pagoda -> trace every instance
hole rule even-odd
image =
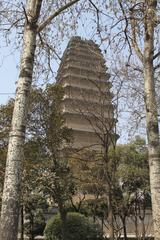
[[[77,149],[90,148],[96,150],[102,148],[103,141],[106,136],[109,136],[110,140],[115,139],[114,134],[115,123],[114,114],[114,106],[112,103],[113,94],[110,92],[111,84],[109,81],[110,76],[107,72],[107,67],[105,66],[105,62],[99,46],[90,40],[84,40],[79,37],[72,37],[63,55],[57,76],[57,83],[61,85],[64,89],[64,97],[61,106],[61,110],[65,119],[65,125],[73,130],[73,148]]]

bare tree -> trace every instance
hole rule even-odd
[[[97,157],[100,163],[103,170],[103,174],[101,176],[101,181],[105,182],[105,193],[107,201],[108,209],[107,222],[108,220],[108,227],[109,239],[114,240],[114,220],[112,202],[112,193],[114,178],[114,168],[115,166],[109,157],[108,152],[111,145],[115,148],[117,134],[115,132],[116,121],[114,118],[114,106],[112,102],[112,94],[109,90],[111,83],[107,79],[107,75],[105,75],[106,79],[104,81],[104,75],[103,74],[99,74],[99,78],[92,80],[92,77],[86,76],[85,82],[90,86],[90,90],[85,89],[79,90],[78,98],[74,91],[70,90],[70,93],[73,97],[72,102],[70,106],[73,112],[75,112],[79,114],[84,125],[88,127],[89,131],[91,131],[95,140],[95,144],[88,143],[82,150],[82,155],[84,148],[87,151],[93,151],[93,149],[96,149],[93,159]],[[104,64],[100,63],[94,67],[98,73],[105,69]],[[90,49],[90,54],[94,57],[97,53]],[[75,154],[79,155],[79,151]],[[91,70],[93,67],[91,65]]]
[[[22,170],[23,150],[24,143],[25,137],[25,133],[27,113],[27,108],[32,80],[33,71],[36,45],[37,44],[36,39],[37,35],[47,26],[51,23],[52,20],[66,9],[75,4],[78,0],[71,1],[63,5],[59,6],[58,10],[45,19],[42,23],[38,24],[40,16],[42,9],[43,0],[28,0],[26,4],[26,8],[23,7],[25,19],[25,23],[23,37],[23,47],[21,57],[20,70],[16,94],[14,109],[12,120],[11,130],[9,140],[8,153],[7,158],[5,178],[4,186],[2,203],[0,235],[1,240],[17,239],[18,229],[19,210],[20,204],[20,194],[21,174]]]
[[[126,66],[130,69],[137,71],[144,76],[140,79],[143,81],[143,94],[145,110],[146,124],[146,128],[148,143],[149,162],[150,170],[150,183],[152,199],[152,205],[154,224],[154,234],[156,240],[160,239],[160,208],[159,204],[160,200],[159,186],[160,178],[160,154],[159,143],[158,111],[156,95],[157,74],[158,74],[160,65],[158,60],[160,55],[158,44],[158,29],[160,21],[159,16],[159,2],[156,0],[152,0],[136,1],[138,0],[128,1],[119,0],[117,1],[108,1],[108,6],[100,4],[97,2],[90,1],[95,11],[97,28],[97,32],[101,44],[105,44],[107,50],[112,48],[117,55],[117,59],[113,59],[118,63],[118,55],[123,56],[127,53]],[[104,10],[107,16],[109,27],[101,21]],[[109,17],[109,9],[112,12]],[[138,79],[136,79],[138,87],[139,85]]]
[[[160,213],[159,208],[160,195],[158,190],[159,186],[160,178],[160,158],[159,139],[158,116],[158,112],[156,99],[155,86],[155,71],[158,67],[158,65],[154,65],[154,60],[159,56],[159,52],[155,53],[156,45],[155,46],[154,34],[156,29],[158,25],[157,6],[157,0],[151,0],[149,1],[145,1],[139,2],[134,0],[132,4],[130,3],[126,3],[122,1],[118,1],[123,14],[124,20],[125,18],[126,27],[124,31],[128,40],[129,45],[130,43],[130,48],[134,50],[138,58],[141,63],[144,80],[144,98],[146,113],[146,124],[148,143],[149,162],[150,170],[150,181],[152,201],[152,206],[154,225],[154,234],[156,240],[160,239]],[[131,30],[128,32],[126,31]]]

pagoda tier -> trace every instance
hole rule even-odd
[[[63,112],[66,126],[73,129],[73,148],[87,148],[91,147],[95,149],[100,149],[102,144],[101,139],[107,134],[114,135],[114,129],[115,125],[114,112],[115,107],[112,103],[113,94],[110,92],[111,84],[109,80],[110,75],[106,72],[107,70],[104,59],[98,45],[93,42],[94,41],[83,40],[79,37],[73,37],[70,41],[63,55],[62,61],[60,65],[57,77],[57,83],[62,85],[64,89],[64,97],[61,106],[61,111]]]

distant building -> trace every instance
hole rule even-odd
[[[109,81],[109,77],[103,56],[97,44],[96,45],[93,41],[83,40],[79,37],[73,37],[69,42],[67,47],[63,55],[62,62],[61,62],[57,77],[57,82],[63,86],[65,93],[62,105],[62,111],[66,120],[66,127],[72,128],[74,140],[73,143],[73,148],[79,149],[82,148],[100,149],[102,145],[101,140],[108,136],[110,137],[111,141],[115,140],[114,131],[115,124],[114,113],[114,107],[112,103],[112,93],[110,92],[111,84]]]

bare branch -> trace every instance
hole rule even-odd
[[[27,23],[28,25],[29,22],[28,17],[26,11],[26,10],[23,3],[22,4],[21,2],[24,13]]]
[[[43,47],[44,45],[44,48],[47,47],[47,51],[51,51],[50,50],[55,54],[57,58],[61,61],[62,59],[58,54],[54,48],[46,42],[44,41],[40,33],[38,33],[39,39],[40,37],[40,41]]]
[[[40,25],[37,30],[37,32],[41,32],[48,24],[50,24],[53,19],[60,14],[65,10],[73,5],[79,1],[81,0],[74,0],[65,5],[60,8],[50,16],[41,24]]]
[[[154,70],[158,70],[156,69],[160,68],[160,63],[158,64],[154,67]]]
[[[129,22],[128,24],[128,19],[124,10],[121,0],[118,0],[118,2],[119,4],[124,17],[126,25],[124,30],[125,38],[128,44],[130,52],[128,59],[128,63],[130,60],[130,58],[132,54],[132,49],[128,36],[128,28]]]
[[[136,31],[136,26],[137,22],[135,20],[132,9],[130,9],[130,13],[131,21],[130,19],[131,24],[132,36],[131,42],[132,40],[132,45],[138,57],[143,64],[143,55],[139,47],[137,42]]]
[[[100,29],[99,16],[99,10],[95,4],[90,0],[89,1],[94,8],[96,9],[97,23],[97,30],[100,35]]]
[[[153,56],[153,60],[155,60],[159,55],[160,57],[160,51]]]
[[[129,64],[125,65],[128,67],[130,67],[134,68],[132,69],[141,73],[143,73],[143,70],[142,69],[137,67],[133,67]]]

